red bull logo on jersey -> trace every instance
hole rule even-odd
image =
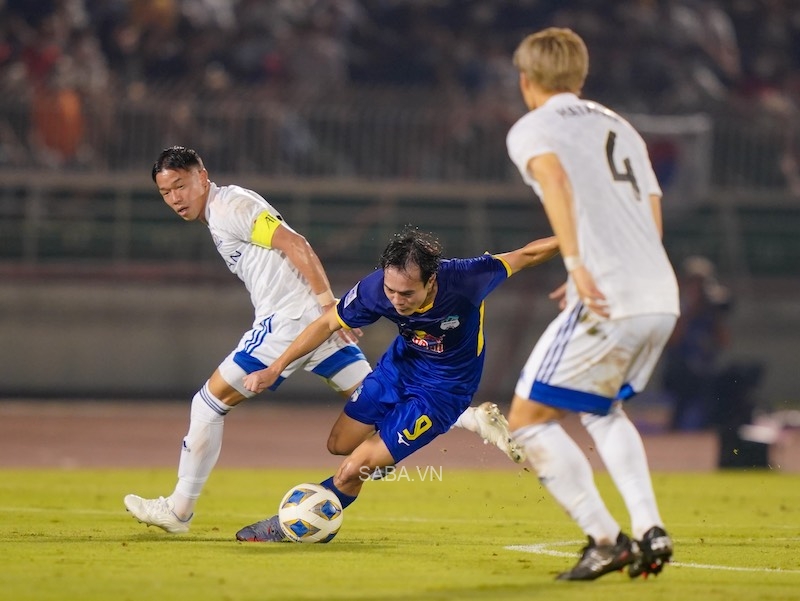
[[[414,331],[409,338],[410,342],[414,345],[434,353],[441,353],[444,351],[443,340],[444,336],[438,337],[429,334],[423,331]]]

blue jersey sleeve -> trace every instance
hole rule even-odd
[[[450,259],[451,274],[454,281],[458,282],[458,289],[473,305],[477,306],[499,285],[505,281],[511,274],[509,266],[502,260],[492,255],[486,254],[481,256],[467,259]]]
[[[336,309],[340,322],[345,326],[352,329],[372,324],[384,315],[381,305],[386,303],[386,297],[383,291],[383,270],[378,270],[359,281],[345,296],[337,305]]]

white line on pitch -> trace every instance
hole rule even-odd
[[[580,545],[586,542],[582,540],[575,541],[565,541],[527,545],[514,545],[505,547],[507,550],[558,557],[565,557],[574,558],[575,552],[566,552],[551,549],[547,547],[570,546]],[[786,573],[793,574],[800,573],[800,570],[773,568],[743,567],[678,562],[670,562],[671,566],[690,568],[711,570],[745,572],[774,573]]]

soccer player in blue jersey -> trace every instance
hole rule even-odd
[[[399,334],[351,398],[332,429],[331,438],[340,447],[352,449],[333,476],[321,483],[337,495],[345,508],[355,500],[363,484],[376,469],[396,464],[450,429],[469,405],[481,379],[485,356],[483,326],[485,297],[512,274],[550,259],[559,251],[554,237],[541,239],[512,252],[464,259],[443,259],[441,247],[436,238],[409,227],[392,239],[381,256],[379,269],[359,281],[335,307],[312,322],[268,368],[247,375],[243,385],[252,392],[260,392],[273,384],[287,365],[317,348],[337,330],[365,327],[383,317],[397,324]],[[263,542],[286,540],[275,515],[239,530],[237,540]]]

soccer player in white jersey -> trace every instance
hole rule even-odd
[[[662,244],[661,191],[653,171],[644,141],[628,122],[604,106],[579,98],[588,70],[588,52],[582,39],[570,29],[550,28],[524,38],[514,54],[523,99],[530,111],[516,122],[506,137],[509,156],[541,201],[558,241],[568,275],[567,283],[555,294],[562,310],[538,340],[518,379],[508,418],[512,434],[524,448],[542,484],[587,535],[589,541],[575,567],[557,576],[561,580],[591,580],[627,566],[630,577],[659,573],[672,554],[672,545],[658,510],[642,440],[621,406],[645,386],[673,329],[679,312],[678,289],[674,272]],[[626,505],[634,540],[626,535],[600,498],[587,457],[558,422],[570,412],[578,412]]]
[[[337,304],[327,276],[319,259],[305,238],[286,224],[279,212],[257,193],[235,185],[218,186],[212,182],[200,156],[192,149],[176,146],[163,150],[152,168],[152,177],[165,203],[186,221],[199,221],[207,225],[217,249],[230,270],[242,280],[250,294],[255,313],[252,328],[243,335],[237,347],[222,362],[192,400],[188,433],[183,439],[176,486],[171,496],[147,499],[129,493],[124,500],[126,508],[139,522],[160,527],[171,534],[189,531],[196,503],[221,451],[224,418],[234,406],[256,394],[244,387],[244,379],[248,374],[265,368],[275,361],[307,325]],[[356,343],[359,329],[333,335],[314,351],[288,365],[269,389],[273,391],[299,367],[318,375],[347,399],[372,369]],[[507,430],[507,423],[495,404],[488,402],[464,411],[458,424],[497,446],[514,460],[521,461],[522,456]],[[327,447],[332,454],[348,455],[364,440],[353,436],[340,418],[332,427]]]

